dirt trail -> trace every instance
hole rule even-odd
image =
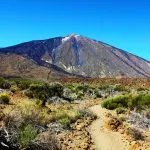
[[[107,110],[103,109],[100,105],[96,105],[90,108],[89,107],[90,111],[91,111],[97,115],[97,120],[92,123],[89,129],[89,131],[94,142],[96,150],[129,150],[129,148],[128,144],[124,141],[121,139],[123,138],[121,134],[116,132],[107,131],[103,129],[105,117]]]

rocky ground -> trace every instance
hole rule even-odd
[[[123,139],[122,135],[116,132],[112,132],[108,130],[106,130],[105,125],[106,116],[107,110],[103,109],[100,105],[96,105],[90,108],[90,110],[98,116],[97,120],[93,122],[89,128],[90,133],[95,144],[95,148],[98,150],[128,150],[129,148],[129,142],[124,139]]]
[[[113,118],[114,113],[113,111],[109,111],[103,108],[99,105],[95,105],[95,106],[89,108],[90,110],[98,116],[97,120],[92,123],[89,128],[90,134],[94,142],[95,146],[96,149],[99,150],[138,150],[150,150],[150,132],[147,131],[143,132],[144,139],[142,140],[136,140],[131,137],[126,133],[126,129],[124,125],[119,122],[114,116]],[[108,122],[110,122],[110,127],[108,127]]]
[[[131,137],[126,133],[126,129],[124,125],[114,117],[115,115],[114,111],[107,110],[101,107],[100,105],[100,101],[95,101],[86,105],[84,105],[86,101],[82,101],[82,105],[79,106],[82,107],[88,107],[89,111],[93,112],[97,117],[96,121],[91,118],[80,119],[75,122],[74,126],[74,130],[66,132],[59,134],[58,135],[61,147],[62,150],[114,150],[150,150],[150,133],[145,131],[146,132],[143,132],[144,136],[144,140],[136,140]],[[108,127],[108,121],[110,121],[110,127]]]
[[[58,137],[60,145],[60,149],[65,150],[95,150],[93,141],[89,132],[89,127],[95,118],[93,117],[87,117],[83,119],[78,119],[73,126],[73,130],[69,131],[66,132],[66,131],[59,134],[58,134],[57,138]],[[80,102],[79,106],[75,106],[79,109],[88,109],[88,108],[93,106],[99,104],[99,99],[91,100],[90,101],[87,97],[86,100]]]

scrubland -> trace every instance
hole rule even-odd
[[[99,82],[94,79],[93,81],[90,79],[82,81],[78,80],[74,81],[70,79],[57,82],[48,83],[21,78],[0,78],[0,149],[13,149],[17,150],[22,149],[28,150],[29,149],[45,150],[66,149],[95,149],[94,145],[96,144],[91,135],[89,129],[95,121],[99,115],[105,116],[103,120],[104,124],[103,128],[110,130],[112,132],[117,132],[124,135],[126,140],[131,144],[130,148],[133,149],[136,147],[141,148],[147,148],[150,141],[149,131],[150,127],[150,88],[148,79],[115,79],[104,80]],[[95,106],[99,106],[100,110],[104,110],[105,114],[97,114],[89,109]]]

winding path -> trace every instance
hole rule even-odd
[[[129,150],[129,145],[124,141],[121,139],[123,138],[121,134],[120,133],[108,131],[104,130],[104,121],[106,117],[105,117],[107,110],[103,109],[100,105],[96,105],[94,106],[89,108],[90,111],[97,115],[97,120],[92,123],[89,129],[89,131],[90,133],[95,146],[96,150]]]

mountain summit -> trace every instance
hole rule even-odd
[[[4,55],[7,57],[6,55],[15,55],[18,57],[20,56],[29,61],[31,61],[40,67],[45,67],[46,70],[51,69],[57,74],[58,72],[66,75],[75,75],[87,77],[121,77],[119,76],[128,77],[150,77],[150,62],[132,54],[112,46],[99,41],[94,40],[86,37],[75,34],[71,34],[65,37],[58,37],[45,40],[40,40],[32,41],[5,48],[0,49],[0,56]],[[3,62],[3,57],[0,57],[0,61]],[[7,75],[7,69],[3,69]],[[0,68],[2,68],[2,62]],[[9,63],[9,59],[8,61],[7,63]]]

